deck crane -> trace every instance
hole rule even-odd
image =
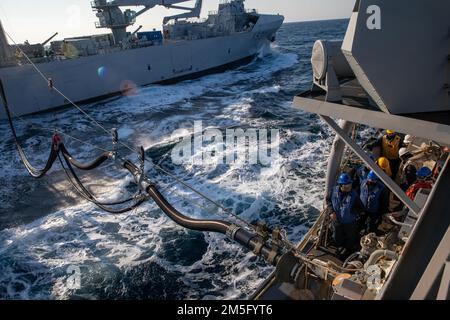
[[[107,28],[111,29],[114,36],[115,44],[119,44],[127,38],[127,27],[131,26],[136,22],[136,18],[151,9],[157,6],[163,6],[170,9],[188,10],[188,12],[166,17],[164,19],[164,24],[165,24],[174,19],[200,17],[203,0],[197,0],[194,8],[176,5],[180,3],[187,2],[187,0],[116,0],[112,1],[102,0],[94,0],[91,5],[94,10],[97,11],[96,15],[99,20],[96,24],[96,28]],[[130,7],[132,6],[143,6],[142,10],[136,11],[129,9],[122,11],[120,7]]]

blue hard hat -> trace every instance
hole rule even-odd
[[[427,167],[422,167],[422,168],[418,170],[417,175],[418,178],[427,178],[431,176],[432,174],[432,170]]]
[[[368,180],[371,181],[378,181],[379,179],[379,178],[374,171],[370,171],[367,177]]]
[[[351,178],[347,173],[343,173],[339,178],[338,183],[340,185],[345,185],[352,184],[353,182],[353,180]]]

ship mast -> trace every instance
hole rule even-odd
[[[173,19],[183,18],[200,17],[200,15],[202,4],[202,0],[197,0],[196,4],[194,8],[175,5],[179,3],[187,2],[189,0],[116,0],[112,1],[102,0],[94,0],[92,3],[92,8],[97,12],[96,15],[99,20],[96,24],[96,28],[107,28],[112,30],[115,44],[119,44],[123,42],[128,38],[126,28],[131,26],[136,22],[136,18],[156,6],[163,6],[170,9],[175,9],[186,10],[190,12],[165,18],[164,20],[164,24]],[[139,11],[135,11],[128,9],[122,11],[120,7],[143,6],[144,8]]]
[[[0,65],[2,65],[9,61],[11,57],[11,48],[7,40],[5,32],[2,25],[1,20],[0,22]]]

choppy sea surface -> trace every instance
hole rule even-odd
[[[118,128],[121,139],[135,146],[144,146],[153,161],[250,222],[265,220],[271,226],[281,225],[286,231],[291,241],[299,242],[318,216],[322,203],[326,163],[333,136],[317,116],[292,109],[293,95],[309,88],[311,80],[310,53],[315,39],[339,40],[343,38],[348,22],[344,20],[284,24],[268,54],[241,68],[169,86],[152,86],[138,89],[135,94],[84,107],[90,115],[107,128]],[[121,215],[111,215],[82,200],[74,193],[58,164],[43,180],[34,180],[28,176],[18,157],[7,124],[3,121],[0,125],[0,256],[0,299],[247,299],[273,270],[267,264],[221,235],[188,231],[178,226],[168,218],[151,202],[134,211]],[[175,143],[172,133],[180,127],[191,133],[195,121],[202,120],[204,128],[280,129],[280,158],[270,166],[252,165],[242,162],[228,165],[172,164],[170,155]],[[48,154],[51,132],[40,127],[55,128],[96,146],[111,148],[111,139],[73,108],[52,113],[26,117],[16,121],[18,132],[28,153],[36,166],[43,165]],[[229,219],[227,215],[199,196],[155,168],[148,165],[148,173],[175,207],[187,215],[197,218]],[[82,175],[83,181],[104,199],[118,199],[124,196],[123,190],[133,191],[133,180],[113,163],[108,163],[96,172]],[[90,145],[65,137],[66,146],[83,162],[92,159],[100,152]],[[73,285],[71,274],[74,270],[80,274],[80,286]]]

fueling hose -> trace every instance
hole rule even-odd
[[[149,185],[147,189],[148,194],[163,211],[166,215],[179,225],[185,228],[196,231],[220,233],[226,235],[231,239],[250,250],[255,251],[261,244],[261,237],[247,230],[228,222],[216,220],[197,220],[186,216],[182,214],[172,206],[158,190],[155,185]],[[276,265],[281,257],[279,253],[273,251],[272,247],[266,244],[262,244],[259,254],[266,260],[270,262],[271,264]]]
[[[278,249],[274,249],[273,244],[269,245],[263,241],[262,237],[241,227],[225,221],[215,220],[203,220],[190,218],[184,215],[172,206],[153,183],[144,177],[139,176],[143,173],[130,161],[125,161],[123,165],[136,179],[137,181],[141,181],[141,189],[146,192],[162,211],[172,220],[179,225],[190,230],[205,232],[211,232],[223,234],[227,236],[232,240],[236,242],[260,256],[273,265],[277,265],[282,256]]]
[[[20,144],[12,121],[12,117],[6,97],[3,84],[0,80],[0,94],[2,101],[8,120],[9,124],[14,140],[16,146],[18,150],[19,155],[26,169],[29,173],[33,177],[38,179],[43,177],[52,167],[57,158],[58,151],[54,147],[55,141],[51,142],[53,143],[48,159],[44,168],[42,169],[35,168],[28,159],[23,149]]]
[[[86,171],[90,171],[95,169],[99,167],[105,162],[111,158],[112,154],[112,152],[106,152],[101,155],[96,159],[90,163],[88,164],[82,164],[73,158],[64,145],[62,144],[60,147],[61,152],[64,156],[65,159],[73,166],[80,170]]]
[[[111,202],[107,203],[98,201],[95,195],[94,195],[86,188],[77,175],[75,171],[68,160],[69,159],[64,158],[65,164],[59,155],[58,155],[61,165],[66,174],[69,181],[73,187],[81,197],[88,201],[92,203],[101,209],[109,213],[114,214],[121,214],[137,209],[141,205],[147,200],[145,197],[135,197],[120,201],[116,202]],[[112,208],[110,207],[128,203],[135,200],[135,202],[127,207],[118,209]]]
[[[94,204],[103,210],[113,214],[120,214],[128,212],[135,209],[147,200],[145,197],[134,197],[119,201],[106,203],[98,201],[94,195],[85,187],[75,172],[74,167],[80,170],[86,171],[90,171],[99,167],[105,162],[112,158],[113,152],[105,152],[89,164],[83,164],[73,158],[63,143],[61,138],[58,134],[54,134],[52,138],[52,143],[50,153],[44,169],[39,169],[35,168],[28,159],[25,152],[20,143],[14,126],[11,113],[2,81],[0,79],[0,95],[2,102],[14,140],[14,142],[18,150],[22,162],[31,176],[37,179],[44,177],[51,169],[58,158],[67,176],[70,183],[81,197]],[[135,200],[134,204],[130,205],[126,208],[117,209],[109,208],[112,206],[123,205]],[[64,155],[62,160],[60,154]],[[63,158],[66,163],[64,166]]]
[[[279,239],[272,239],[272,243],[268,244],[265,237],[228,222],[217,220],[200,220],[191,218],[184,215],[173,207],[161,193],[158,189],[145,175],[142,169],[137,168],[131,161],[125,160],[122,165],[134,176],[140,188],[140,193],[135,197],[127,199],[122,201],[106,203],[98,201],[95,195],[86,188],[75,172],[74,167],[83,171],[90,171],[99,167],[113,156],[113,152],[106,152],[102,154],[92,162],[87,164],[82,164],[75,159],[66,148],[62,141],[61,137],[57,134],[53,135],[51,150],[46,164],[43,169],[37,169],[31,164],[19,142],[12,119],[5,93],[3,84],[0,79],[0,94],[12,134],[21,159],[30,175],[35,178],[41,178],[47,174],[57,159],[58,159],[70,183],[81,197],[94,204],[104,211],[114,214],[121,214],[133,210],[137,208],[150,198],[154,200],[156,204],[168,217],[181,226],[194,231],[219,233],[227,236],[234,241],[254,252],[257,255],[262,257],[271,264],[275,266],[282,259],[281,247]],[[113,206],[129,203],[135,199],[134,203],[125,208],[119,209],[109,208]]]
[[[232,227],[232,224],[227,222],[215,220],[196,220],[185,216],[175,209],[163,196],[156,187],[155,185],[150,185],[147,189],[148,194],[163,211],[167,215],[178,224],[181,226],[192,230],[206,232],[215,232],[225,234],[227,234],[228,230]]]
[[[396,252],[388,250],[378,250],[373,252],[368,260],[365,264],[364,266],[366,269],[370,266],[376,263],[380,258],[385,257],[391,260],[395,260],[398,259],[398,256]]]

